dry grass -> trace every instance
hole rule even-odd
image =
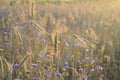
[[[13,2],[10,6],[10,2],[1,2],[0,9],[0,79],[3,80],[119,80],[120,78],[119,74],[120,68],[120,38],[120,11],[119,9],[120,5],[119,1],[104,2],[102,1],[95,2],[95,1],[90,2],[68,3],[38,3],[30,2],[24,3],[19,0],[15,2]]]

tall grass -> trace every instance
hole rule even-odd
[[[94,1],[90,2],[66,3],[61,3],[57,4],[53,3],[36,3],[31,1],[27,2],[22,2],[19,0],[12,3],[3,3],[0,8],[0,79],[3,80],[19,80],[17,79],[24,80],[119,80],[120,78],[119,74],[120,68],[120,38],[120,10],[119,11],[120,4],[118,1],[114,1],[110,2],[106,1],[102,2],[103,1],[97,2]]]

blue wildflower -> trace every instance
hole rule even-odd
[[[88,60],[91,59],[87,56],[86,55],[85,60]]]
[[[71,42],[71,40],[69,39],[67,41],[69,45]]]
[[[68,62],[64,62],[64,66],[68,66]]]
[[[104,76],[106,75],[102,74],[100,76],[102,79],[106,77]]]
[[[45,43],[47,41],[45,40],[41,40],[41,43]]]
[[[85,49],[85,46],[81,45],[83,46],[79,46],[83,49]]]
[[[77,47],[79,47],[79,44],[77,43],[74,45]]]
[[[13,69],[15,72],[16,70],[19,66],[19,64],[14,64]]]
[[[38,33],[36,33],[35,36],[38,37],[41,35]]]
[[[19,64],[14,64],[14,68],[18,68],[19,66]]]
[[[50,76],[50,74],[45,74],[45,78],[49,78]]]
[[[39,66],[36,64],[32,64],[33,68],[37,68]]]
[[[67,69],[69,69],[69,66],[67,65],[64,67]]]
[[[56,73],[57,78],[58,77],[61,77],[61,73]]]
[[[69,56],[64,56],[64,59],[67,59],[68,57]]]
[[[85,76],[83,76],[83,80],[87,80],[87,77]]]
[[[81,68],[77,70],[79,71],[77,72],[82,73],[83,71],[83,69]]]
[[[96,66],[96,70],[99,71],[97,70],[102,70],[104,69],[100,66]]]
[[[31,80],[40,80],[36,77],[35,77]]]
[[[96,66],[96,70],[98,71],[100,69],[99,66]]]

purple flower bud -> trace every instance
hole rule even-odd
[[[100,76],[102,79],[106,77],[104,76],[106,75],[102,74]]]
[[[50,76],[50,74],[45,74],[45,78],[49,78]]]
[[[19,66],[19,64],[14,64],[13,69],[15,72],[16,70]]]
[[[79,47],[79,44],[77,43],[74,45],[77,47]]]
[[[58,77],[61,77],[61,73],[56,73],[57,78]]]
[[[69,56],[64,56],[64,59],[67,59],[68,57]]]
[[[96,70],[98,71],[99,70],[99,66],[96,66]]]
[[[83,71],[83,69],[81,68],[77,71],[80,73],[84,72]]]
[[[68,66],[68,62],[64,62],[64,66]]]
[[[69,66],[67,65],[64,67],[67,69],[69,69]]]
[[[96,70],[99,71],[97,70],[102,70],[104,69],[100,66],[96,66]]]
[[[14,64],[14,68],[18,68],[19,66],[19,64]]]
[[[81,61],[79,60],[77,60],[77,64],[80,64]]]
[[[46,43],[46,40],[41,40],[41,43],[44,43],[42,44]]]
[[[85,49],[85,46],[81,45],[83,46],[79,46],[83,49]]]
[[[102,70],[104,69],[100,66],[96,66],[96,70]]]
[[[36,64],[32,64],[33,68],[37,68],[39,66]]]
[[[86,56],[85,59],[85,60],[89,60],[90,58]]]
[[[34,77],[33,80],[40,80],[36,77]]]
[[[83,76],[83,80],[87,80],[87,77],[85,76]]]
[[[40,34],[38,33],[35,34],[36,37],[40,37]]]
[[[69,39],[67,41],[69,45],[71,42],[71,40]]]

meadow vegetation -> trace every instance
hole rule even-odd
[[[9,1],[5,0],[6,1],[0,0],[0,80],[120,80],[120,8],[120,4],[119,0],[109,1],[90,1],[68,2],[35,2],[35,0],[31,1],[24,2],[24,0]]]

